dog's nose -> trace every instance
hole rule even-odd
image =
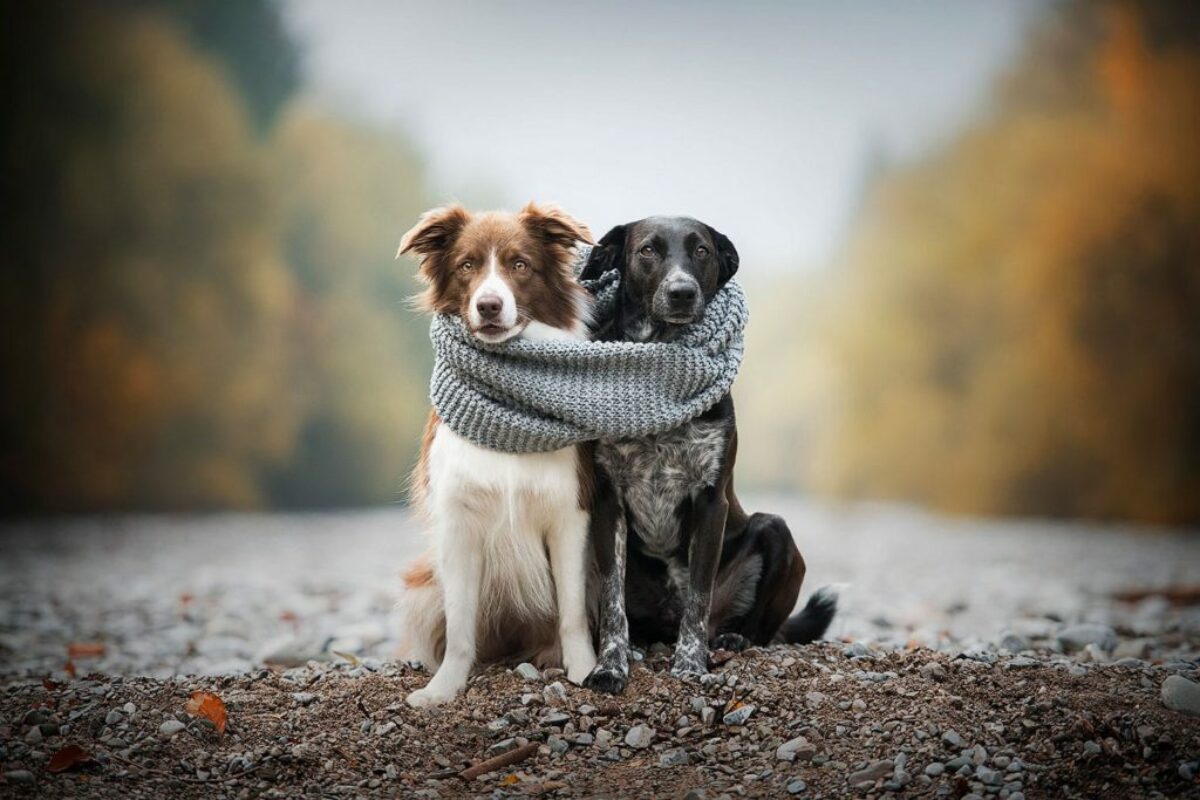
[[[687,283],[680,283],[668,287],[668,298],[673,305],[678,306],[690,306],[695,303],[697,295],[697,290],[695,286]]]
[[[497,318],[500,314],[502,310],[502,301],[500,297],[496,295],[485,295],[476,299],[476,309],[482,319],[488,320]]]

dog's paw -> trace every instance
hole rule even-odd
[[[437,687],[431,684],[422,689],[412,692],[405,699],[405,703],[414,708],[428,708],[438,706],[453,700],[458,691],[452,689],[448,690]]]
[[[628,673],[620,670],[598,665],[583,681],[582,685],[586,688],[602,693],[615,695],[623,693],[628,682]]]
[[[712,641],[712,648],[715,650],[724,650],[732,652],[741,652],[751,646],[751,642],[744,636],[735,632],[728,632],[719,635]]]
[[[696,678],[707,674],[707,665],[704,659],[697,658],[683,657],[677,653],[675,658],[672,664],[671,671],[672,676],[679,679]]]

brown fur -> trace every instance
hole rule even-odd
[[[488,274],[484,268],[493,250],[517,300],[519,316],[524,322],[534,318],[546,324],[568,329],[578,320],[578,305],[560,301],[583,292],[572,276],[568,255],[575,241],[593,242],[589,229],[554,206],[540,206],[530,203],[517,214],[502,212],[471,213],[458,204],[429,211],[403,238],[398,255],[414,251],[421,258],[419,275],[428,287],[417,301],[424,310],[468,317],[467,305],[475,290]],[[525,262],[527,269],[516,269],[517,261]]]

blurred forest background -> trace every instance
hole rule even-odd
[[[0,265],[0,506],[8,513],[325,507],[397,502],[423,426],[429,360],[426,322],[403,304],[415,290],[412,263],[392,260],[398,238],[424,208],[445,199],[408,133],[312,101],[304,87],[301,47],[266,0],[26,3],[0,27],[5,113],[0,149],[5,177]],[[841,498],[896,499],[957,512],[1120,518],[1200,524],[1200,15],[1194,2],[1057,2],[1039,9],[1014,63],[993,83],[974,118],[916,159],[873,159],[837,252],[819,269],[744,274],[753,310],[746,363],[736,388],[741,433],[739,484]]]

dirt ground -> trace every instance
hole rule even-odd
[[[1200,796],[1193,763],[1200,754],[1200,719],[1163,707],[1160,685],[1173,672],[1196,678],[1195,669],[1151,665],[1082,667],[1065,658],[954,657],[924,649],[890,652],[828,643],[715,654],[722,662],[705,682],[672,679],[658,648],[637,666],[626,694],[615,699],[569,685],[555,673],[528,680],[498,666],[473,679],[464,697],[436,712],[410,710],[401,699],[427,677],[403,665],[323,664],[238,677],[163,680],[90,676],[66,683],[11,682],[0,699],[6,783],[0,793],[14,797],[464,797],[551,796],[561,797],[882,796],[966,796],[1115,798]],[[222,698],[229,720],[222,735],[206,719],[184,712],[190,695],[200,689]],[[92,758],[53,774],[48,759],[70,743]],[[463,770],[506,751],[525,756],[518,762],[464,778]]]

